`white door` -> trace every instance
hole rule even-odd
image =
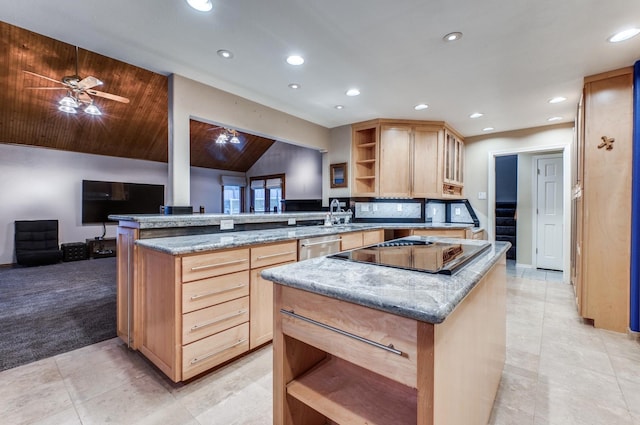
[[[536,264],[537,268],[541,268],[561,271],[563,267],[563,163],[562,157],[537,158],[537,229]]]

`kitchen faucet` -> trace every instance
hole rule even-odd
[[[330,205],[329,211],[330,213],[331,224],[337,224],[339,220],[339,218],[334,218],[333,213],[336,212],[341,212],[340,204],[338,199],[333,199]],[[335,207],[335,212],[334,210]]]

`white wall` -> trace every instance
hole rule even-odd
[[[560,125],[542,127],[469,138],[465,140],[465,192],[479,219],[481,225],[487,229],[490,237],[494,237],[494,218],[493,207],[495,200],[495,171],[488,168],[495,167],[495,156],[511,154],[518,154],[518,168],[517,263],[525,265],[532,265],[532,225],[533,221],[532,188],[532,159],[535,154],[558,152],[563,152],[565,165],[564,170],[565,175],[564,200],[565,205],[564,238],[565,269],[568,270],[570,221],[568,216],[570,200],[570,170],[571,145],[574,135],[573,124],[562,124]],[[478,199],[478,192],[486,192],[488,196],[485,200]]]
[[[318,150],[306,148],[282,142],[275,142],[246,173],[247,177],[281,174],[285,174],[285,199],[289,200],[310,199],[320,199],[322,195],[322,155]]]
[[[351,196],[351,182],[349,181],[351,177],[351,138],[352,136],[351,125],[346,125],[331,129],[330,136],[330,141],[328,151],[323,156],[323,162],[322,166],[323,172],[323,191],[322,196],[323,202],[323,206],[329,206],[329,200],[336,197],[345,198]],[[344,188],[330,188],[330,164],[344,163],[345,161],[348,165],[348,187]]]
[[[14,220],[59,219],[59,243],[79,242],[102,234],[102,225],[81,225],[81,183],[82,179],[160,184],[167,185],[167,163],[84,154],[43,148],[6,144],[0,144],[0,264],[14,263]],[[191,189],[194,208],[204,204],[208,212],[221,212],[220,174],[245,174],[214,170],[192,168]],[[108,225],[106,237],[115,237],[116,226]]]
[[[201,121],[226,125],[242,131],[302,146],[318,149],[328,149],[329,141],[329,129],[210,86],[205,85],[178,75],[171,75],[169,79],[169,162],[169,205],[189,205],[189,183],[189,118],[195,118]]]

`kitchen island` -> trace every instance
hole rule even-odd
[[[510,244],[497,242],[452,276],[447,276],[345,261],[327,257],[271,268],[262,272],[263,277],[275,283],[274,295],[274,424],[395,424],[478,425],[487,423],[501,376],[505,356],[506,312],[506,252]],[[479,241],[464,241],[470,244],[484,244]]]

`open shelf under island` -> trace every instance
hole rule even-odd
[[[267,269],[261,275],[275,283],[274,294],[274,424],[361,424],[478,425],[487,423],[500,380],[505,359],[506,331],[506,252],[510,244],[497,242],[454,275],[446,276],[338,260],[327,257]]]

